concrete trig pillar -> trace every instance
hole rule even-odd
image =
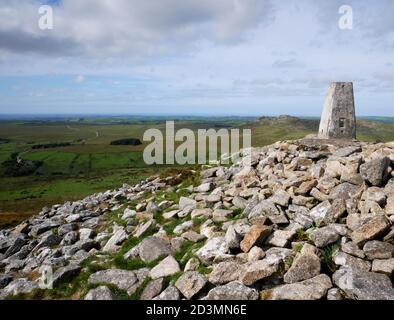
[[[353,87],[353,83],[349,82],[335,82],[330,84],[323,111],[321,118],[318,137],[321,139],[356,139],[356,122],[354,98]]]

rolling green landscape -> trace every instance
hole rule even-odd
[[[168,171],[180,170],[180,166],[147,166],[143,160],[143,150],[149,142],[143,142],[143,133],[150,128],[156,128],[165,133],[165,117],[71,117],[69,118],[43,118],[16,120],[0,119],[0,228],[11,226],[36,213],[44,206],[82,198],[87,195],[120,186],[124,183],[133,184],[144,178],[156,174],[164,174]],[[192,117],[181,117],[175,121],[176,129],[183,128],[197,129],[244,128],[252,129],[252,146],[267,145],[280,140],[301,138],[318,130],[318,119],[302,119],[284,116],[276,118],[269,117],[257,118],[221,117],[214,118]],[[390,118],[376,118],[371,119],[358,119],[358,139],[366,141],[394,141],[394,120]],[[110,145],[114,140],[137,138],[143,143],[137,145]]]

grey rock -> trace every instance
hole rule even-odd
[[[54,271],[53,278],[53,285],[55,286],[62,282],[69,281],[76,277],[80,272],[82,268],[80,266],[76,265],[71,265],[60,268],[55,273]]]
[[[260,202],[250,211],[248,217],[250,221],[261,219],[263,217],[270,219],[272,223],[282,224],[288,222],[285,215],[278,209],[272,201],[268,200],[264,200]]]
[[[196,189],[197,192],[204,193],[212,191],[214,188],[214,184],[211,182],[208,182],[204,183],[198,186]]]
[[[331,208],[331,203],[328,201],[324,201],[326,202],[321,203],[312,209],[311,210],[309,214],[315,223],[319,224],[327,218],[328,213]]]
[[[388,230],[390,226],[390,222],[388,220],[385,216],[376,216],[352,232],[351,237],[354,242],[358,245],[361,245],[370,240],[376,239],[378,237],[385,233],[384,232]]]
[[[213,215],[212,217],[213,221],[218,222],[222,222],[226,221],[233,216],[233,211],[231,210],[220,209],[216,209],[215,211],[214,209]]]
[[[390,165],[391,160],[387,157],[380,157],[382,158],[377,158],[365,163],[365,164],[361,165],[360,169],[360,173],[364,180],[368,181],[370,183],[374,186],[382,186],[386,181],[388,177],[388,170],[387,170]]]
[[[239,196],[235,196],[232,201],[233,204],[236,208],[245,209],[248,203],[245,199]]]
[[[164,278],[160,278],[155,280],[150,281],[144,289],[141,295],[140,299],[143,300],[151,300],[162,292],[164,288]]]
[[[319,248],[323,248],[329,245],[338,241],[340,237],[340,236],[336,230],[331,226],[321,228],[317,229],[311,233],[311,239],[315,245]]]
[[[246,285],[252,285],[258,281],[268,278],[277,273],[280,269],[280,264],[279,264],[266,258],[265,259],[249,263],[245,267],[240,277],[241,282]]]
[[[215,285],[220,285],[228,283],[234,281],[238,280],[242,274],[244,269],[244,266],[236,262],[220,262],[222,263],[215,264],[212,271],[209,276],[209,282]]]
[[[335,152],[333,154],[334,157],[347,157],[355,153],[361,152],[362,150],[363,149],[359,146],[350,146],[342,148],[339,149]]]
[[[185,210],[191,211],[197,208],[197,203],[195,200],[185,197],[181,197],[179,201],[179,209],[181,210]]]
[[[259,295],[257,290],[248,287],[239,282],[232,282],[225,285],[216,287],[208,292],[207,299],[208,300],[258,300]]]
[[[142,261],[147,262],[149,262],[148,263],[163,257],[168,256],[171,252],[170,246],[168,242],[160,238],[156,237],[150,237],[146,238],[140,243],[139,248],[139,255]]]
[[[328,290],[327,295],[327,300],[332,301],[339,301],[344,299],[344,298],[340,289],[336,288],[331,288],[333,289]]]
[[[191,299],[192,298],[196,295],[204,288],[207,283],[206,277],[202,275],[196,271],[188,271],[181,275],[177,281],[176,280],[175,286],[187,299]]]
[[[188,220],[190,221],[186,221],[178,225],[173,229],[173,233],[179,235],[188,230],[192,228],[193,228],[194,224],[193,220]]]
[[[264,250],[259,247],[255,246],[256,247],[252,247],[248,254],[248,262],[252,262],[260,260],[264,258],[265,257],[265,253]]]
[[[0,289],[2,289],[8,285],[13,279],[14,278],[10,275],[6,274],[0,274]]]
[[[271,236],[268,240],[268,242],[271,246],[280,247],[286,247],[296,234],[296,231],[292,230],[276,230]]]
[[[63,245],[71,245],[78,241],[78,233],[75,231],[69,231],[64,237],[61,243]]]
[[[168,256],[152,269],[150,271],[149,275],[152,280],[173,275],[181,271],[178,263],[173,256]]]
[[[62,240],[61,237],[55,234],[50,233],[42,238],[38,245],[36,246],[34,250],[45,247],[50,247],[58,245],[61,241]]]
[[[208,240],[203,247],[202,247],[196,252],[196,256],[204,263],[209,265],[213,263],[214,259],[218,256],[227,254],[228,250],[228,248],[224,237],[215,237]]]
[[[61,225],[58,229],[58,233],[57,234],[62,237],[68,233],[72,231],[74,231],[78,230],[78,224],[76,223],[68,223],[70,224],[65,224]]]
[[[375,272],[379,273],[383,273],[389,276],[390,278],[393,274],[394,270],[394,258],[390,258],[392,259],[378,260],[374,260],[372,264],[372,271]]]
[[[365,271],[366,272],[370,271],[371,267],[371,263],[370,262],[353,256],[345,253],[343,252],[336,252],[333,256],[333,260],[336,265],[341,266],[348,267],[357,270]]]
[[[155,300],[161,300],[165,301],[176,300],[180,300],[180,293],[178,289],[172,286],[171,286],[167,288],[159,295],[152,299]]]
[[[118,250],[120,245],[128,238],[128,236],[124,229],[118,229],[114,234],[108,241],[105,245],[103,249],[104,252],[114,252]]]
[[[22,248],[27,242],[26,240],[18,237],[18,238],[15,239],[12,244],[7,250],[4,255],[3,259],[11,256],[20,251]]]
[[[134,293],[135,289],[135,284],[138,283],[138,279],[135,273],[131,271],[122,270],[118,269],[109,269],[105,270],[99,271],[91,275],[88,280],[89,284],[103,284],[105,283],[114,285],[123,290]]]
[[[343,268],[334,272],[333,279],[334,283],[343,291],[344,291],[347,297],[351,299],[364,300],[394,300],[394,290],[390,279],[387,275],[370,272],[365,272],[358,270],[354,270],[350,268]]]
[[[95,235],[95,234],[94,230],[87,228],[81,228],[79,231],[79,236],[80,240],[84,240],[93,239]]]
[[[266,256],[266,259],[275,264],[278,264],[286,262],[288,260],[293,260],[296,254],[293,250],[285,248],[276,248],[274,247],[269,249],[265,252]]]
[[[32,227],[29,234],[34,237],[36,237],[41,234],[47,231],[60,226],[60,222],[54,222],[48,221]]]
[[[320,274],[321,266],[320,259],[315,253],[311,251],[303,252],[297,255],[292,264],[290,268],[284,276],[284,283],[293,283],[298,282],[312,278]]]
[[[277,204],[283,207],[289,206],[288,205],[290,200],[290,196],[287,192],[283,190],[279,190],[270,198],[270,202],[271,201],[275,204]]]
[[[115,297],[111,290],[108,287],[104,286],[100,286],[98,287],[90,290],[86,295],[84,299],[85,300],[89,300],[108,301],[115,300]]]
[[[147,212],[152,213],[158,213],[160,210],[159,206],[155,203],[156,202],[151,201],[147,204],[146,210]]]
[[[365,254],[363,250],[362,250],[353,242],[348,242],[344,244],[342,244],[341,249],[342,251],[346,253],[362,259],[366,258],[365,257]]]
[[[227,230],[226,232],[225,239],[226,244],[229,249],[239,249],[240,247],[240,243],[242,240],[242,235],[238,233],[234,225],[230,225]]]
[[[20,294],[29,294],[33,292],[34,290],[38,289],[38,284],[35,282],[30,281],[27,279],[23,278],[19,278],[14,280],[7,285],[1,292],[0,290],[0,300],[10,297],[19,295]]]
[[[378,241],[374,240],[376,241],[370,241],[365,244],[363,248],[363,250],[365,254],[369,260],[380,259],[389,259],[393,257],[394,257],[394,245],[391,244],[386,242]]]
[[[265,290],[261,292],[261,299],[264,300],[317,300],[321,299],[326,296],[327,292],[332,287],[331,278],[324,274],[321,274],[313,278],[297,283],[282,285],[269,290]]]
[[[351,198],[356,196],[359,191],[360,193],[360,187],[346,182],[339,185],[334,188],[330,193],[330,198],[334,200],[335,199],[341,199],[346,200],[351,199]]]

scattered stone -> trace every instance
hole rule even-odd
[[[378,241],[374,240],[376,241],[370,241],[365,244],[363,248],[363,250],[365,254],[369,260],[380,259],[389,259],[393,257],[394,257],[394,245],[391,244],[386,242]]]
[[[329,195],[332,200],[338,199],[347,200],[352,198],[356,196],[360,191],[360,187],[347,182],[338,185],[331,191]]]
[[[344,299],[340,289],[336,288],[331,288],[333,289],[328,290],[327,295],[327,300],[332,301],[339,301]]]
[[[365,257],[365,254],[363,250],[359,249],[359,247],[353,242],[348,242],[344,244],[342,244],[341,249],[342,251],[346,253],[362,259],[366,258]]]
[[[173,229],[174,234],[179,235],[188,230],[192,228],[193,228],[194,224],[193,220],[188,220],[190,221],[185,221],[185,222],[178,225]]]
[[[336,265],[341,266],[348,267],[353,269],[367,272],[370,271],[371,267],[371,263],[370,262],[339,251],[340,252],[336,252],[333,256],[333,261]]]
[[[115,300],[115,297],[111,290],[108,287],[104,286],[100,286],[98,287],[90,290],[86,295],[84,299],[85,300],[91,300],[106,301]]]
[[[153,219],[152,219],[143,224],[138,226],[134,232],[134,237],[139,238],[143,236],[149,229],[153,227],[155,223]]]
[[[239,279],[243,271],[243,266],[236,262],[222,262],[213,266],[213,269],[209,276],[209,280],[212,284],[219,285],[225,284]]]
[[[127,207],[124,211],[123,216],[122,214],[122,219],[125,220],[135,217],[137,213],[135,210],[132,210],[128,208]]]
[[[258,281],[264,279],[268,278],[273,275],[279,271],[280,265],[266,258],[265,259],[249,263],[245,268],[241,275],[240,279],[243,284],[248,285],[252,285]]]
[[[156,237],[151,237],[146,238],[140,243],[139,248],[139,255],[142,261],[149,263],[163,257],[168,256],[171,252],[170,246],[168,242],[160,238]]]
[[[264,300],[317,300],[321,299],[326,296],[327,292],[332,287],[331,278],[324,274],[321,274],[313,278],[298,283],[288,284],[271,289],[267,290],[263,290],[261,293],[261,299]]]
[[[382,273],[388,275],[390,278],[393,274],[394,270],[394,258],[390,258],[392,259],[378,260],[374,260],[372,264],[372,270],[373,272]]]
[[[196,252],[197,257],[204,263],[209,265],[212,264],[214,259],[218,256],[224,255],[228,253],[228,248],[224,237],[216,237],[208,240],[205,245]]]
[[[388,219],[384,216],[376,216],[352,232],[351,237],[354,242],[358,245],[361,245],[370,240],[375,239],[380,236],[387,231],[390,226]]]
[[[248,252],[253,246],[261,244],[271,233],[272,232],[272,228],[271,227],[259,224],[254,224],[250,229],[245,236],[240,245],[242,251],[244,252]]]
[[[383,158],[378,158],[365,163],[365,164],[361,165],[360,169],[360,173],[364,180],[368,181],[370,183],[374,186],[378,186],[378,187],[382,186],[385,181],[388,177],[388,172],[387,170],[389,166],[391,161],[388,157],[381,157]]]
[[[195,271],[190,271],[186,272],[176,281],[175,286],[187,299],[191,299],[192,298],[200,292],[205,286],[207,282],[206,278],[202,275],[199,273]]]
[[[178,262],[171,256],[169,256],[163,260],[156,266],[150,271],[149,275],[153,280],[156,279],[164,277],[171,276],[181,271]]]
[[[134,293],[134,285],[139,281],[135,273],[131,271],[122,270],[118,269],[108,269],[106,270],[99,271],[91,275],[87,281],[91,284],[110,284],[114,285],[120,289],[124,290],[129,292]]]
[[[321,267],[320,258],[312,251],[304,252],[302,251],[299,255],[297,255],[292,264],[290,268],[284,276],[284,283],[293,283],[298,282],[312,278],[320,274]],[[303,251],[306,248],[304,245]]]
[[[354,270],[350,268],[341,268],[334,273],[333,278],[334,283],[344,292],[349,299],[364,300],[394,300],[394,290],[390,278],[386,275],[377,273],[360,271],[361,270]]]
[[[274,194],[270,199],[272,202],[281,206],[284,207],[288,206],[289,202],[291,197],[290,196],[287,192],[283,190],[280,190]]]
[[[238,301],[245,300],[258,300],[259,295],[257,290],[248,287],[236,281],[225,285],[216,287],[214,289],[210,290],[207,296],[207,300],[240,300]]]
[[[180,300],[180,293],[178,289],[172,286],[171,286],[167,288],[159,295],[152,299],[155,300],[161,300],[165,301]]]
[[[151,300],[155,297],[159,295],[163,290],[165,285],[164,278],[160,278],[155,280],[150,281],[144,289],[140,297],[140,300]]]
[[[193,257],[194,258],[189,259],[189,260],[186,264],[184,270],[184,272],[191,271],[196,271],[200,265],[200,263],[198,259]]]
[[[27,279],[23,278],[19,278],[14,280],[7,285],[1,292],[0,290],[0,300],[10,297],[19,295],[20,294],[29,294],[33,292],[34,290],[38,289],[38,284],[35,282],[30,281]]]
[[[265,256],[265,252],[259,247],[255,246],[249,251],[248,256],[248,262],[252,262],[257,261],[264,258]]]
[[[197,187],[196,190],[197,192],[204,193],[212,191],[214,188],[214,184],[211,182],[206,182],[208,183],[204,183]]]
[[[216,209],[213,213],[213,221],[218,222],[222,222],[226,221],[233,216],[233,212],[232,210]]]
[[[120,245],[128,238],[127,234],[124,229],[119,229],[119,230],[115,232],[113,236],[109,239],[105,246],[104,245],[103,251],[108,252],[114,252],[118,250]]]
[[[337,242],[340,238],[340,236],[336,230],[331,226],[326,226],[328,227],[319,228],[312,232],[310,237],[314,244],[319,248],[323,248],[333,243]]]
[[[6,274],[0,274],[0,289],[2,289],[6,287],[13,279],[14,278],[10,275]]]
[[[179,201],[179,209],[182,210],[186,210],[191,211],[197,208],[197,202],[194,200],[189,198],[183,197],[181,197]]]
[[[53,285],[55,286],[60,283],[67,281],[69,281],[76,277],[80,272],[82,268],[78,265],[68,265],[70,266],[63,267],[57,270],[53,275]]]
[[[269,244],[276,247],[284,247],[288,246],[289,242],[295,237],[296,233],[294,230],[276,230],[268,240],[268,244]]]
[[[227,230],[226,232],[225,239],[226,244],[229,249],[238,249],[240,248],[240,244],[242,240],[242,235],[237,232],[235,227],[234,225],[230,225]]]

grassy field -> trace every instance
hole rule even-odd
[[[166,166],[149,166],[144,163],[142,153],[147,143],[137,146],[118,146],[110,145],[110,141],[126,138],[139,138],[142,142],[144,130],[151,128],[156,128],[165,132],[165,118],[93,118],[79,119],[40,119],[32,121],[0,121],[0,140],[6,143],[0,143],[0,164],[9,159],[13,154],[24,160],[38,161],[42,164],[34,173],[26,176],[14,177],[6,176],[0,169],[0,228],[12,225],[27,217],[40,211],[43,206],[81,198],[90,194],[118,187],[125,183],[133,184],[148,176],[170,169]],[[188,127],[192,130],[214,128],[252,128],[252,146],[267,145],[279,140],[303,138],[307,134],[318,132],[318,119],[274,118],[253,119],[249,118],[181,118],[176,123],[176,129]],[[394,121],[373,121],[364,119],[359,121],[358,139],[368,141],[394,141]],[[34,144],[67,143],[67,146],[44,149],[33,149]]]

